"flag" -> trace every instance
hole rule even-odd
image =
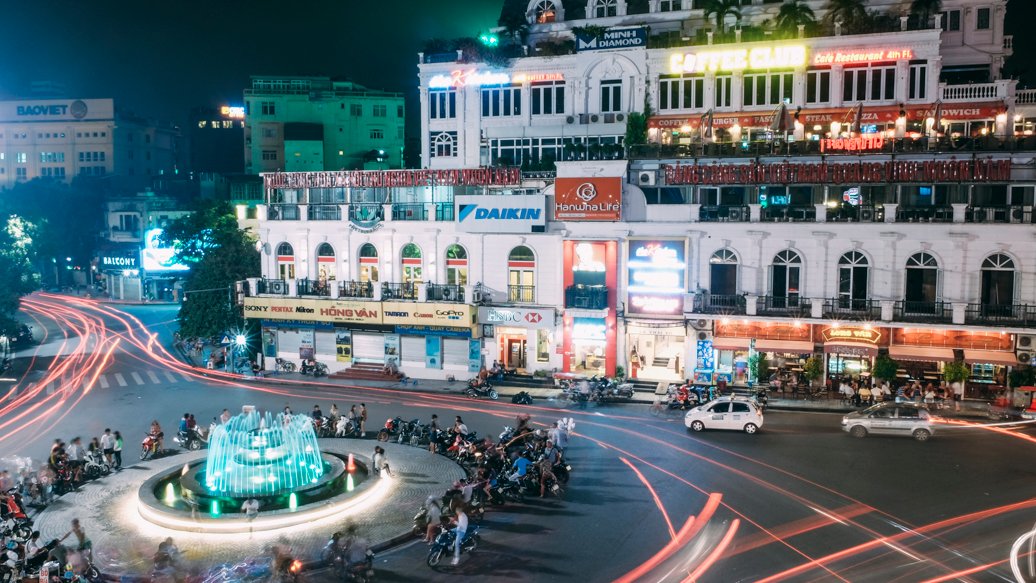
[[[702,139],[711,139],[713,136],[713,109],[710,108],[706,113],[701,116],[699,128],[702,133]]]

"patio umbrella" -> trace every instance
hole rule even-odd
[[[859,133],[861,129],[862,122],[863,106],[862,101],[854,108],[852,126],[851,124],[850,131],[852,133]]]
[[[786,104],[782,102],[775,112],[774,116],[770,125],[770,129],[776,132],[787,133],[790,129],[794,127]]]
[[[713,136],[713,109],[710,108],[706,113],[701,116],[699,127],[702,133],[702,139],[711,139]]]
[[[941,100],[936,102],[934,115],[933,130],[937,135],[941,126],[942,116],[942,104]]]

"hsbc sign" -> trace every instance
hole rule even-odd
[[[490,307],[483,306],[479,308],[478,320],[479,324],[493,324],[499,327],[511,327],[533,329],[553,329],[555,313],[554,309],[537,309]]]

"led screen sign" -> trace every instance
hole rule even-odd
[[[224,118],[235,119],[245,119],[245,108],[242,106],[227,106],[225,105],[220,107],[220,113]]]
[[[150,272],[173,271],[188,271],[190,267],[174,260],[175,248],[162,246],[160,240],[163,230],[159,228],[148,230],[145,234],[142,255],[142,264],[144,269]]]
[[[742,164],[685,164],[664,166],[666,185],[705,184],[805,184],[817,183],[840,184],[879,183],[988,182],[1009,182],[1011,177],[1011,160],[978,159],[967,160],[897,161],[833,163],[775,163],[753,162]]]
[[[898,48],[896,49],[837,50],[833,51],[823,51],[815,54],[812,61],[814,65],[855,64],[864,64],[893,61],[914,58],[914,51],[909,48]]]
[[[821,152],[837,151],[840,152],[862,152],[880,150],[885,146],[885,138],[879,135],[866,135],[857,137],[849,138],[820,139]]]
[[[674,74],[774,69],[803,67],[806,63],[806,47],[801,45],[792,45],[788,46],[771,46],[747,48],[676,53],[670,56],[670,72]]]
[[[627,268],[628,266],[627,299],[626,312],[631,315],[658,316],[683,316],[683,297],[685,293],[685,276],[686,272],[685,245],[683,240],[631,240],[628,245]]]

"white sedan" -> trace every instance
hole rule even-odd
[[[755,403],[748,399],[728,396],[719,398],[689,411],[685,416],[685,426],[694,431],[699,432],[705,429],[721,429],[743,431],[750,434],[756,433],[763,425],[763,413]]]

